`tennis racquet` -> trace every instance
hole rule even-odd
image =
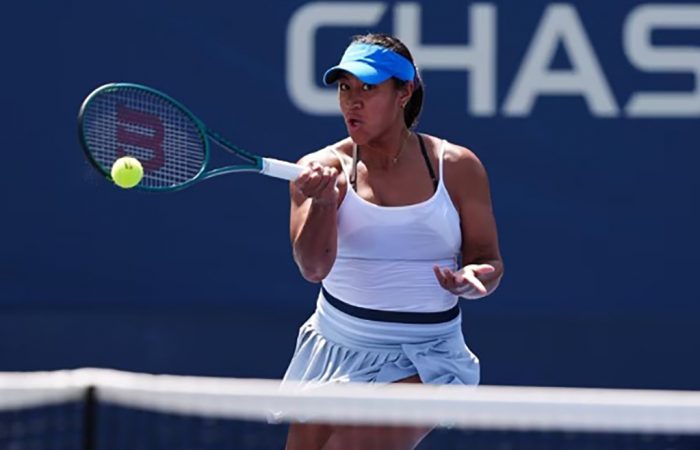
[[[256,172],[269,176],[289,180],[295,179],[304,168],[296,164],[255,155],[232,144],[210,129],[183,105],[167,95],[149,87],[130,83],[112,83],[101,86],[88,95],[81,106],[78,119],[80,141],[87,158],[95,168],[111,180],[110,172],[114,161],[124,156],[132,156],[140,161],[144,170],[143,180],[134,188],[150,191],[172,191],[185,188],[195,183],[220,175],[239,172]],[[243,162],[239,164],[209,169],[210,153],[210,141],[240,158]]]

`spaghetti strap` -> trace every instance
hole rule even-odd
[[[347,180],[348,178],[349,180],[349,173],[343,162],[343,159],[339,151],[333,146],[329,146],[326,148],[329,148],[335,155],[338,159],[341,167],[341,169]]]
[[[438,187],[438,180],[434,172],[433,167],[428,154],[424,141],[422,137],[419,133],[416,133],[419,142],[420,148],[428,170],[429,174],[434,186],[434,190],[436,191]],[[442,172],[442,168],[440,166],[440,172]]]
[[[348,176],[349,184],[353,190],[356,190],[357,172],[358,157],[359,147],[356,143],[353,142],[353,158],[351,170],[349,177]]]
[[[444,169],[443,171],[444,163],[444,155],[447,144],[447,142],[444,138],[441,142],[440,149],[438,153],[439,163],[439,179],[442,184],[444,179],[443,175],[444,171]]]

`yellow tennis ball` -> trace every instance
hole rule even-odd
[[[141,180],[144,174],[142,164],[134,157],[125,156],[120,158],[115,161],[111,169],[111,178],[117,186],[127,189],[136,186]]]

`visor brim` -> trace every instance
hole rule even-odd
[[[369,84],[378,84],[383,82],[390,78],[391,74],[387,72],[360,61],[347,61],[333,67],[326,71],[323,77],[323,81],[325,85],[330,85],[336,82],[339,77],[345,72],[352,74],[363,82]]]

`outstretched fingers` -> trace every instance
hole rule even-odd
[[[462,295],[470,293],[477,293],[484,296],[488,291],[485,285],[478,277],[478,275],[489,273],[495,270],[493,266],[486,264],[473,264],[466,266],[460,270],[454,271],[447,267],[441,268],[436,265],[433,268],[436,277],[441,287],[456,295]]]

